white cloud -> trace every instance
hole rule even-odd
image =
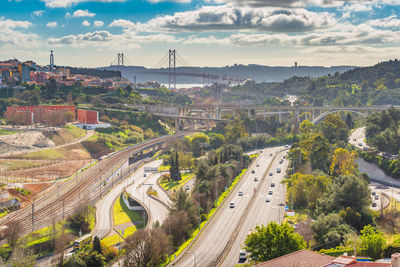
[[[51,45],[60,46],[87,47],[107,48],[112,47],[117,49],[126,48],[136,48],[140,47],[139,44],[146,43],[173,43],[182,42],[183,40],[172,35],[160,34],[156,34],[138,35],[132,32],[126,32],[119,34],[114,35],[106,31],[95,31],[82,34],[74,35],[70,35],[59,38],[49,38],[47,42]]]
[[[54,21],[52,22],[48,22],[46,25],[47,27],[52,28],[56,28],[58,24],[56,23],[58,22]]]
[[[342,6],[344,7],[341,9],[347,12],[361,12],[372,11],[373,7],[372,3],[365,3],[355,2],[351,2],[350,4]]]
[[[87,9],[85,10],[80,10],[80,9],[73,12],[72,16],[68,11],[65,16],[67,18],[72,18],[89,17],[93,17],[97,14],[93,13],[90,13]]]
[[[395,15],[391,15],[391,16],[381,19],[377,19],[368,21],[367,23],[368,25],[383,28],[400,28],[400,19]]]
[[[38,35],[24,32],[27,29],[32,26],[32,23],[28,21],[19,21],[8,19],[4,19],[6,18],[0,16],[0,47],[6,46],[8,45],[22,47],[36,47],[40,39]]]
[[[33,11],[32,14],[34,16],[39,17],[43,15],[45,11],[46,10],[36,10],[38,11]]]
[[[104,26],[104,22],[102,21],[94,21],[93,24],[95,27],[100,27]]]
[[[82,26],[83,26],[87,27],[91,25],[89,21],[85,20],[82,22]]]
[[[267,31],[280,32],[299,32],[313,30],[319,28],[325,28],[329,26],[334,25],[336,21],[333,14],[326,12],[312,12],[305,9],[258,8],[242,8],[227,6],[204,6],[197,10],[182,12],[178,12],[173,15],[170,15],[157,17],[145,23],[136,23],[126,20],[115,20],[109,25],[110,27],[117,26],[140,32],[156,32],[160,31],[179,32],[218,31],[245,30]]]
[[[47,7],[52,8],[61,8],[70,7],[76,5],[80,3],[89,2],[101,2],[105,3],[120,2],[125,2],[125,0],[42,0],[40,1],[44,2]]]

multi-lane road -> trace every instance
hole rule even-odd
[[[253,227],[252,222],[259,223],[266,223],[271,220],[275,220],[280,221],[283,217],[284,207],[279,206],[279,203],[283,203],[285,189],[280,183],[286,169],[286,164],[284,160],[281,165],[279,162],[284,155],[279,152],[284,148],[282,147],[263,149],[263,151],[243,176],[234,189],[210,220],[209,223],[189,250],[183,257],[173,263],[178,266],[194,266],[195,260],[197,266],[210,266],[219,263],[228,266],[234,266],[238,259],[240,247],[249,229]],[[270,186],[271,180],[274,180],[276,186],[272,189]],[[277,168],[281,168],[281,174],[277,174]],[[272,195],[266,194],[270,190],[274,191]],[[235,208],[230,208],[230,203],[234,203]],[[239,197],[239,191],[244,194]],[[270,202],[265,201],[268,196]],[[272,172],[272,176],[269,176],[269,172]]]

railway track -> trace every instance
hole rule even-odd
[[[107,158],[76,176],[66,181],[57,183],[48,191],[37,199],[34,200],[32,204],[0,220],[0,225],[15,221],[21,222],[22,234],[24,235],[36,230],[50,225],[54,222],[58,222],[69,215],[73,214],[78,208],[86,205],[95,203],[106,191],[130,172],[129,165],[127,164],[129,156],[151,148],[182,137],[189,133],[182,132],[174,135],[160,137],[113,153]]]

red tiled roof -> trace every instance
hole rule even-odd
[[[368,262],[357,262],[355,263],[347,266],[352,267],[390,267],[392,266],[391,263],[384,263]]]
[[[305,249],[298,251],[276,258],[260,264],[255,267],[319,267],[324,266],[331,263],[335,258],[335,257],[320,254],[309,250]]]

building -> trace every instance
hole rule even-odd
[[[62,75],[68,78],[69,76],[70,78],[70,69],[68,68],[62,68],[58,69],[61,74],[62,72]]]
[[[96,111],[88,110],[84,110],[78,109],[77,111],[77,115],[79,123],[86,124],[98,124],[99,122],[99,113]]]
[[[320,267],[325,266],[331,263],[336,258],[334,257],[320,254],[316,252],[309,250],[304,249],[273,259],[255,266],[258,267]]]
[[[18,69],[20,76],[21,82],[24,83],[29,82],[30,80],[30,65],[22,63],[24,64],[18,64]]]
[[[256,265],[256,267],[400,267],[400,253],[396,253],[392,255],[391,259],[387,262],[378,262],[366,261],[366,259],[362,259],[351,256],[344,256],[334,257],[317,253],[317,252],[304,249],[270,260],[260,264]]]
[[[39,123],[44,123],[65,124],[66,120],[65,116],[64,116],[67,112],[71,112],[73,114],[73,118],[70,119],[75,120],[75,106],[8,106],[6,113],[7,120],[18,124],[27,125]],[[56,116],[60,114],[63,116]]]

